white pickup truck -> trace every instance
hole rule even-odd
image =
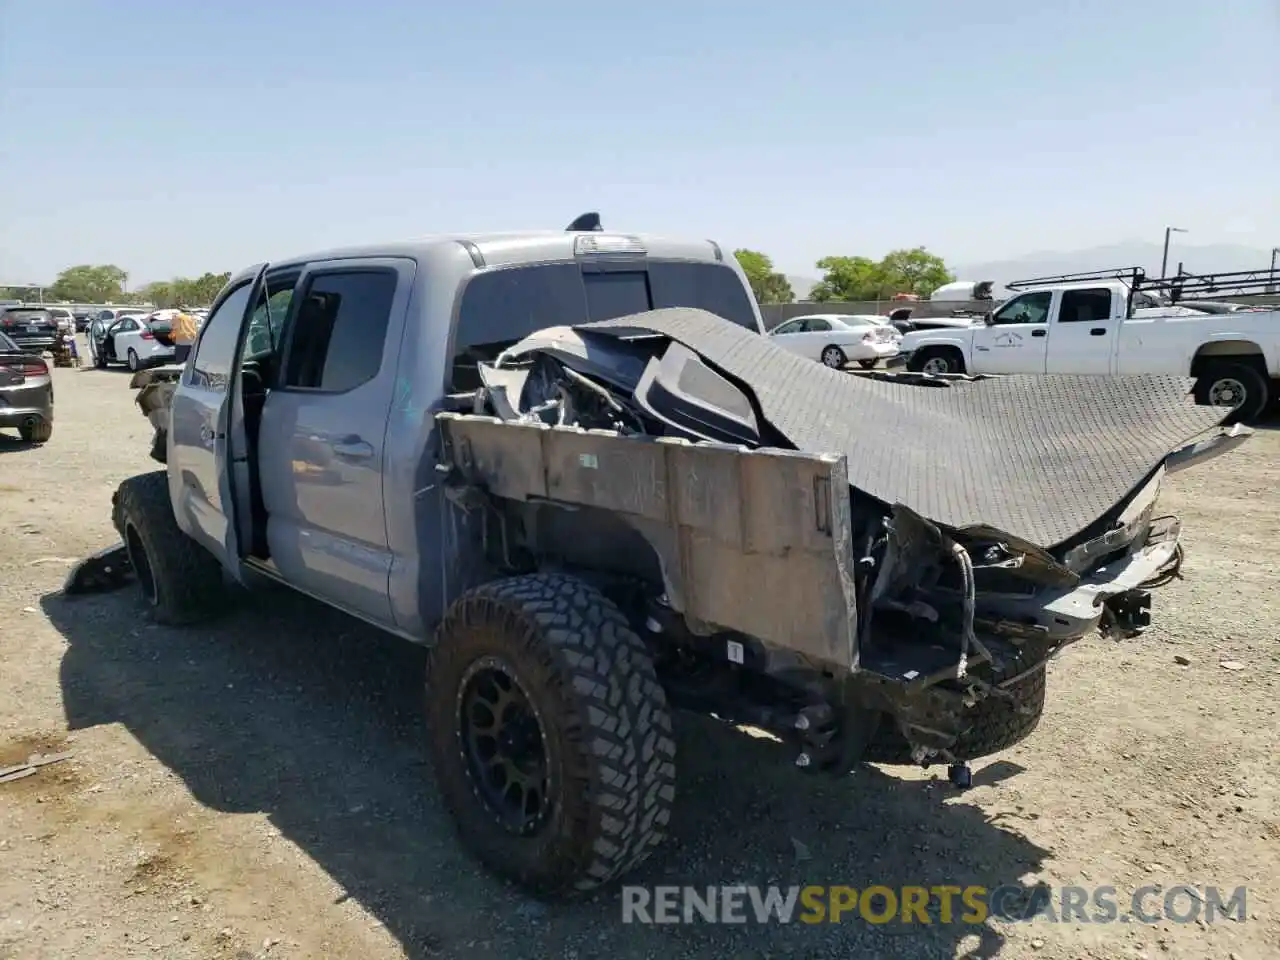
[[[1207,298],[1261,291],[1270,279],[1265,271],[1148,280],[1139,267],[1022,281],[1007,285],[1015,293],[972,327],[922,330],[904,335],[900,350],[908,370],[930,373],[1009,374],[1169,374],[1195,377],[1195,396],[1200,403],[1237,407],[1239,420],[1256,418],[1280,393],[1280,308],[1237,308]]]

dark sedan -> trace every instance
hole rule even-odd
[[[25,441],[43,444],[50,439],[53,427],[53,386],[49,367],[42,357],[33,355],[4,333],[0,333],[0,428],[16,428]]]
[[[57,318],[50,309],[37,306],[9,306],[0,313],[0,333],[6,336],[23,351],[39,355],[46,350],[51,350],[57,343],[59,334]]]

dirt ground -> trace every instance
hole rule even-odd
[[[156,466],[147,458],[151,428],[133,406],[126,373],[55,370],[58,420],[50,444],[29,449],[11,433],[0,438],[0,768],[39,752],[72,751],[71,758],[0,786],[0,958],[245,958],[841,957],[1257,958],[1280,957],[1280,779],[1274,761],[1280,664],[1280,586],[1273,553],[1280,532],[1280,431],[1262,431],[1241,451],[1173,481],[1162,504],[1185,520],[1186,577],[1157,594],[1156,625],[1137,641],[1080,643],[1051,667],[1048,714],[1028,742],[975,767],[975,787],[959,794],[939,772],[869,768],[839,781],[803,777],[772,746],[693,717],[679,720],[680,794],[673,839],[635,879],[635,883],[921,885],[1114,885],[1121,897],[1147,883],[1249,888],[1243,921],[1080,924],[988,922],[978,925],[623,925],[617,890],[580,904],[544,906],[484,874],[458,846],[424,762],[419,704],[422,652],[302,599],[275,595],[238,602],[214,627],[179,631],[149,626],[140,618],[132,590],[72,600],[59,592],[72,560],[111,543],[110,494],[120,479]]]

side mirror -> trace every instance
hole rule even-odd
[[[983,321],[986,326],[994,326],[994,315],[993,311],[987,311],[983,317]]]

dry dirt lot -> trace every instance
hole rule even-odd
[[[58,592],[71,560],[110,543],[109,496],[120,479],[148,469],[149,426],[134,409],[125,373],[56,370],[58,425],[48,446],[28,449],[9,434],[0,441],[0,768],[38,751],[73,751],[72,758],[0,788],[0,958],[189,958],[844,957],[1259,958],[1280,956],[1280,779],[1275,766],[1280,619],[1274,549],[1280,538],[1280,432],[1262,431],[1246,448],[1172,484],[1163,503],[1186,522],[1186,578],[1158,594],[1157,626],[1139,640],[1116,644],[1094,639],[1067,652],[1051,669],[1049,709],[1037,733],[1021,746],[976,767],[974,789],[957,794],[939,772],[869,768],[839,782],[803,778],[767,744],[693,718],[680,721],[680,800],[673,840],[636,880],[641,883],[918,884],[1114,885],[1124,895],[1145,883],[1248,886],[1244,921],[1084,924],[866,925],[623,926],[617,891],[577,905],[540,905],[490,879],[458,848],[423,759],[419,703],[420,651],[306,601],[277,595],[241,603],[214,627],[179,631],[146,625],[130,591],[72,600]]]

